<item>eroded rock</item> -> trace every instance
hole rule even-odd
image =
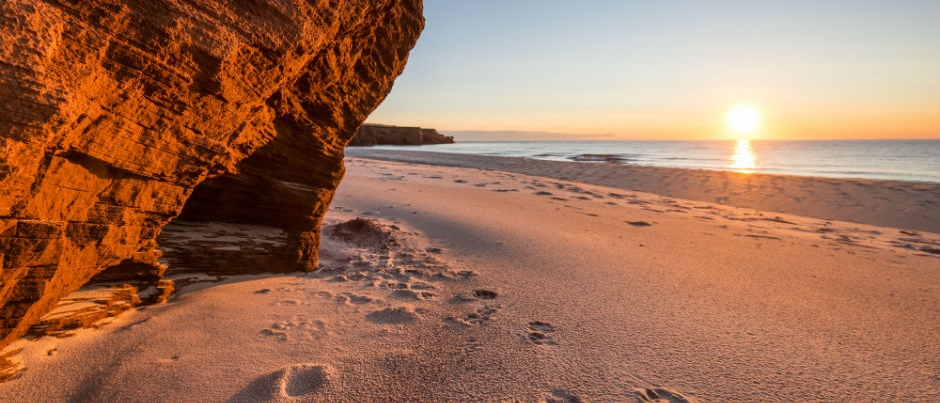
[[[165,267],[157,262],[156,238],[165,224],[181,214],[190,220],[248,223],[282,228],[287,235],[284,261],[296,269],[316,268],[319,225],[343,173],[343,150],[362,122],[390,90],[423,26],[421,0],[245,1],[189,0],[128,1],[8,0],[0,3],[0,348],[21,335],[62,298],[107,268],[108,279],[159,282]]]
[[[39,322],[30,328],[30,333],[38,336],[47,335],[58,337],[70,337],[76,329],[87,328],[96,328],[110,319],[132,308],[141,303],[137,293],[137,288],[128,284],[106,287],[95,287],[74,292],[61,299],[55,308],[41,317]]]

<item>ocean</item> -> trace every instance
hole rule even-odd
[[[465,142],[444,145],[408,146],[408,150],[520,157],[588,163],[609,163],[667,167],[842,178],[858,178],[940,183],[940,140],[865,140],[835,141],[726,140],[722,141],[534,141],[512,142]],[[400,148],[395,146],[377,146],[386,149]]]

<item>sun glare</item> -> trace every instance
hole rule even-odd
[[[735,171],[743,173],[753,173],[758,168],[757,163],[757,156],[750,144],[750,141],[746,139],[739,139],[736,144],[735,151],[730,158],[730,163],[728,167]]]
[[[743,136],[750,134],[755,130],[761,120],[761,116],[757,109],[750,105],[745,104],[741,104],[735,106],[729,110],[726,116],[726,122],[729,128],[736,133]]]

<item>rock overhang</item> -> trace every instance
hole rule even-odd
[[[147,2],[100,0],[87,2],[10,0],[0,6],[0,145],[0,348],[20,336],[61,298],[109,267],[110,278],[120,278],[126,266],[127,278],[159,280],[162,272],[156,240],[162,226],[182,214],[188,219],[256,223],[284,228],[289,237],[283,266],[306,271],[316,267],[319,225],[343,173],[343,150],[365,118],[389,92],[423,27],[421,0],[380,0],[339,2],[170,0]]]

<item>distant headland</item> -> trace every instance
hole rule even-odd
[[[455,143],[453,136],[446,136],[439,133],[434,129],[429,128],[411,127],[401,127],[388,125],[372,124],[363,124],[359,129],[357,133],[348,145],[353,146],[398,145],[418,145],[441,144],[451,144]]]

